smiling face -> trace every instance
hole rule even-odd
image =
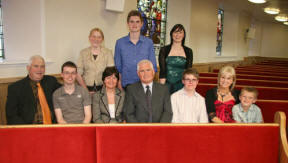
[[[222,73],[220,77],[219,81],[220,79],[219,84],[219,86],[222,88],[228,89],[226,88],[230,89],[230,85],[231,86],[233,82],[233,78],[232,74],[228,73],[223,73],[223,75]]]
[[[102,35],[99,31],[95,30],[92,32],[91,33],[89,37],[89,41],[91,45],[91,46],[96,47],[98,47],[102,44],[103,40],[104,39]]]
[[[179,29],[176,30],[172,33],[173,43],[182,43],[182,41],[184,37],[184,31],[182,30],[177,30]]]
[[[186,74],[184,78],[183,80],[182,78],[182,82],[184,85],[184,89],[188,91],[195,91],[196,88],[198,84],[198,80],[194,75],[190,74]]]
[[[239,98],[241,102],[241,104],[243,108],[245,107],[249,108],[252,104],[256,102],[256,100],[255,93],[246,91],[242,91]]]
[[[28,74],[30,79],[37,82],[41,80],[42,80],[43,77],[45,73],[45,64],[44,60],[43,60],[39,58],[36,58],[32,60],[31,64],[27,66],[27,68]]]
[[[77,72],[76,68],[72,67],[70,67],[66,66],[68,67],[63,67],[63,72],[61,73],[62,79],[63,77],[64,84],[70,85],[74,84],[76,79],[77,73]]]
[[[115,89],[117,85],[118,80],[116,76],[114,75],[116,74],[112,74],[112,75],[105,77],[104,82],[105,87],[109,89]]]
[[[141,29],[143,25],[143,23],[140,18],[139,16],[132,16],[128,19],[130,20],[127,22],[128,27],[130,32],[140,32]]]
[[[139,69],[138,69],[137,73],[142,83],[147,84],[151,83],[153,81],[154,77],[154,71],[152,67],[149,63],[143,63],[139,65]]]

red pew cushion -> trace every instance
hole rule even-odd
[[[97,127],[97,162],[106,163],[178,163],[189,163],[187,162],[204,163],[218,162],[225,163],[240,163],[249,162],[274,163],[278,162],[279,126],[271,126],[267,127],[259,126],[239,126],[235,125],[231,126],[201,125],[203,126],[148,126],[108,127]]]
[[[96,141],[95,139],[96,135],[95,133],[96,129],[92,127],[50,127],[46,128],[4,128],[0,130],[0,162],[3,163],[71,163],[96,163]]]

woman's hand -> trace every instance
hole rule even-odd
[[[224,123],[220,118],[216,117],[215,116],[212,120],[212,122],[217,123]]]

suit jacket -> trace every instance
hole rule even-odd
[[[101,90],[96,92],[93,96],[92,110],[93,112],[93,122],[98,123],[110,123],[111,121],[111,117],[109,113],[109,109],[107,95],[105,86],[103,86]],[[115,93],[115,117],[116,121],[120,123],[121,122],[123,121],[123,105],[125,97],[125,95],[124,91],[120,91],[117,87]]]
[[[33,123],[35,114],[37,110],[37,103],[36,103],[32,88],[30,84],[30,79],[28,75],[27,77],[16,82],[8,86],[8,92],[6,104],[6,110],[7,124],[31,124]],[[52,118],[52,122],[55,123],[55,116],[53,104],[52,99],[52,95],[54,91],[62,85],[57,82],[56,77],[44,75],[43,79],[40,82],[46,97],[46,99],[50,109]]]
[[[149,118],[149,113],[147,108],[146,99],[146,95],[144,91],[144,89],[140,81],[127,87],[125,99],[124,104],[124,115],[127,122],[136,123],[143,123],[148,122]],[[163,122],[164,123],[170,123],[172,119],[172,111],[171,106],[170,95],[168,87],[165,85],[160,84],[155,82],[153,82],[152,91],[152,122],[155,123]]]

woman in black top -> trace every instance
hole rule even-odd
[[[165,46],[160,49],[159,58],[160,73],[159,77],[160,79],[160,83],[164,84],[168,84],[170,87],[170,92],[171,94],[177,91],[182,88],[183,88],[182,79],[182,74],[185,69],[190,68],[192,67],[193,59],[193,54],[192,49],[189,48],[184,45],[186,33],[184,27],[180,24],[176,24],[172,29],[170,32],[170,36],[171,42],[169,45]]]

